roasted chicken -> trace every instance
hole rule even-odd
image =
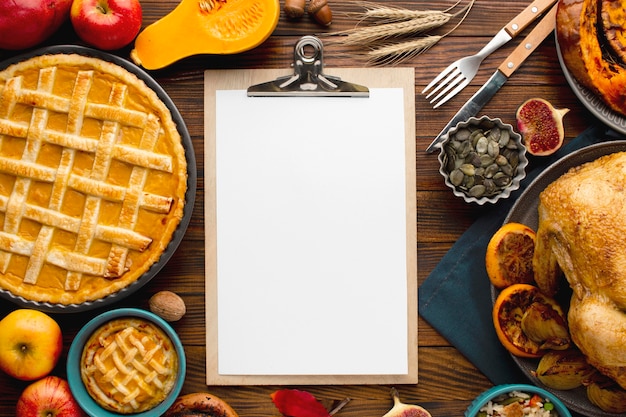
[[[538,209],[539,219],[533,265],[538,286],[546,295],[554,295],[557,291],[563,274],[573,291],[568,316],[569,327],[572,339],[593,366],[626,388],[626,151],[605,156],[572,169],[547,187],[541,194]]]

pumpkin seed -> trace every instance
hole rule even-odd
[[[508,186],[511,182],[511,177],[507,175],[502,172],[498,172],[493,176],[493,180],[497,187],[503,187]]]
[[[494,158],[490,155],[488,154],[480,155],[481,167],[486,167],[490,165],[494,162]],[[505,160],[507,159],[505,158],[504,158]]]
[[[474,165],[465,163],[459,168],[466,176],[474,176],[475,174],[475,167]]]
[[[465,175],[459,170],[461,169],[454,169],[450,174],[450,180],[453,185],[458,186],[462,184],[465,177]]]
[[[508,176],[512,177],[514,173],[514,171],[511,165],[507,163],[506,165],[501,166],[501,171]]]
[[[494,179],[485,179],[483,183],[483,184],[485,187],[485,194],[489,195],[494,194],[497,190],[497,188],[493,180]]]
[[[475,152],[473,151],[465,158],[465,162],[473,165],[476,167],[480,167],[482,164],[480,156]]]
[[[518,148],[517,144],[513,139],[509,139],[508,143],[506,145],[507,148],[514,150],[518,150]]]
[[[494,163],[485,168],[485,177],[487,178],[491,178],[497,173],[500,171],[500,167],[498,164]]]
[[[477,153],[484,154],[487,152],[489,142],[487,138],[484,136],[480,136],[477,141],[475,148]]]
[[[466,141],[464,141],[458,151],[458,157],[463,159],[467,157],[468,153],[472,151],[472,147],[470,142]]]
[[[483,131],[480,129],[475,129],[470,135],[469,141],[474,148],[476,145],[477,140],[482,136],[484,135]]]
[[[455,152],[455,153],[459,151],[463,145],[464,141],[458,140],[455,139],[455,140],[450,141],[449,143],[451,150]]]
[[[491,156],[495,158],[495,157],[499,156],[500,150],[500,149],[499,145],[497,141],[489,141],[487,149],[487,153]]]
[[[506,165],[506,164],[510,162],[508,161],[507,157],[502,154],[499,154],[495,159],[495,163],[500,166]]]
[[[510,135],[508,131],[509,130],[504,130],[503,132],[502,130],[498,141],[499,145],[501,148],[506,146],[509,143]]]
[[[460,141],[464,141],[468,139],[469,138],[471,133],[469,129],[465,128],[464,129],[462,128],[463,129],[458,129],[455,135],[456,140]]]
[[[468,194],[473,197],[481,197],[485,194],[486,188],[483,184],[479,184],[470,188]]]
[[[491,130],[490,128],[488,135],[490,142],[498,142],[500,137],[502,133],[501,129],[496,128],[492,128]]]

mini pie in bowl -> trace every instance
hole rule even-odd
[[[107,410],[121,414],[130,414],[141,413],[152,409],[163,402],[175,386],[179,365],[179,359],[172,341],[155,323],[140,317],[128,316],[112,320],[102,325],[88,339],[83,349],[80,362],[81,378],[87,392],[98,405]]]
[[[187,164],[180,134],[169,110],[156,93],[135,75],[118,65],[93,57],[69,53],[34,56],[0,71],[0,289],[30,301],[67,305],[94,301],[115,293],[136,281],[161,257],[182,219],[187,185]]]

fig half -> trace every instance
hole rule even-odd
[[[392,388],[390,394],[394,401],[393,406],[383,417],[432,417],[430,413],[425,409],[418,405],[410,404],[406,404],[401,401],[397,389]]]
[[[524,143],[529,153],[538,156],[545,156],[550,155],[557,151],[563,143],[564,136],[563,117],[570,111],[567,108],[557,109],[547,100],[540,98],[531,98],[520,105],[516,113],[516,120],[518,129],[523,138]]]

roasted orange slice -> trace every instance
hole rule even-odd
[[[487,247],[485,258],[486,271],[492,284],[498,289],[502,289],[513,284],[519,283],[534,284],[534,276],[532,264],[536,233],[529,227],[520,223],[511,222],[503,225],[492,237]]]
[[[500,292],[494,304],[492,317],[496,333],[500,341],[507,350],[514,355],[521,357],[536,358],[542,356],[546,351],[540,347],[540,343],[532,340],[524,333],[522,326],[522,320],[527,309],[535,303],[543,304],[548,306],[564,318],[563,312],[560,306],[555,300],[541,292],[537,286],[526,284],[513,284]]]

